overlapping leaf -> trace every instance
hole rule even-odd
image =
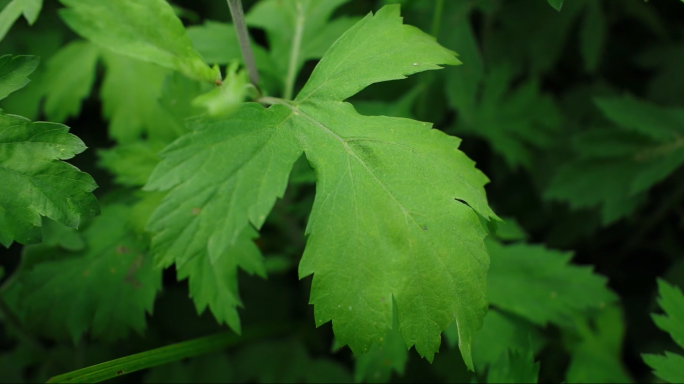
[[[660,280],[658,282],[660,298],[658,300],[660,307],[665,311],[665,315],[653,315],[653,319],[657,326],[664,331],[668,332],[677,345],[684,348],[684,295],[678,287],[671,285],[664,281]],[[684,381],[684,356],[666,351],[664,355],[660,355],[646,354],[642,355],[646,363],[655,370],[653,374],[666,381],[672,383],[676,383]]]
[[[3,187],[0,191],[0,243],[7,247],[15,240],[24,244],[41,242],[41,216],[46,216],[67,226],[77,228],[82,220],[99,214],[99,206],[92,192],[97,186],[89,175],[62,161],[71,158],[87,149],[82,141],[68,133],[68,127],[53,123],[33,123],[21,117],[5,114],[0,111],[0,180],[3,180]]]
[[[82,36],[105,48],[120,54],[156,64],[171,69],[176,70],[191,78],[201,81],[215,82],[221,77],[218,68],[211,69],[194,49],[182,23],[166,0],[115,0],[103,1],[77,0],[59,0],[69,8],[60,11],[61,16],[70,27]]]
[[[152,259],[145,253],[146,245],[128,225],[128,218],[131,212],[130,207],[117,204],[105,207],[102,214],[83,233],[87,247],[81,252],[68,252],[54,249],[41,252],[49,259],[41,257],[33,261],[33,267],[27,267],[20,277],[19,306],[25,310],[27,321],[43,333],[55,337],[63,337],[67,334],[76,341],[88,330],[98,339],[112,340],[125,336],[132,330],[141,333],[145,327],[145,312],[151,312],[156,293],[161,287],[161,271],[153,268]]]
[[[657,183],[663,180],[684,163],[684,109],[660,107],[628,96],[597,99],[596,103],[606,118],[614,123],[615,127],[594,129],[583,132],[576,137],[575,146],[578,156],[560,169],[545,193],[545,198],[567,201],[572,208],[601,207],[604,225],[610,223],[632,212],[642,200],[644,192]]]
[[[331,47],[293,103],[273,98],[262,101],[274,104],[269,108],[247,103],[230,119],[215,121],[198,119],[193,124],[194,131],[175,142],[160,154],[162,159],[146,188],[171,191],[150,220],[150,229],[155,232],[153,251],[162,265],[187,263],[195,257],[208,257],[214,264],[226,255],[248,224],[259,228],[278,196],[282,196],[290,169],[303,150],[317,175],[317,195],[308,228],[309,239],[299,270],[301,278],[314,274],[311,301],[314,305],[317,326],[332,320],[337,339],[359,354],[368,351],[373,343],[380,345],[392,323],[393,301],[397,306],[399,330],[407,347],[415,345],[418,352],[431,359],[439,347],[441,331],[453,320],[458,324],[462,354],[471,368],[470,345],[486,309],[484,283],[488,260],[483,241],[485,233],[475,212],[486,218],[496,217],[488,207],[483,187],[488,180],[458,148],[459,140],[432,129],[429,124],[398,118],[360,116],[344,100],[375,82],[399,79],[413,73],[439,68],[438,64],[458,64],[453,53],[439,46],[434,39],[412,27],[402,25],[398,6],[388,6],[360,21]]]
[[[9,94],[18,90],[27,85],[30,81],[28,77],[37,67],[39,62],[39,58],[34,56],[18,56],[4,55],[0,57],[0,100],[6,98]]]

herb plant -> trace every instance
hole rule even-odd
[[[7,250],[0,260],[0,380],[11,382],[351,382],[429,381],[490,383],[684,381],[683,220],[684,108],[680,19],[684,6],[675,1],[529,0],[260,0],[256,1],[78,0],[0,0],[0,242]]]

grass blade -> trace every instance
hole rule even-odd
[[[132,355],[52,377],[47,383],[95,383],[148,368],[220,350],[240,343],[246,340],[258,338],[282,332],[290,328],[287,324],[276,326],[266,326],[245,330],[241,336],[231,332],[221,333],[171,345]]]

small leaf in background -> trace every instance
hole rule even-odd
[[[663,280],[658,280],[659,294],[658,303],[665,313],[665,315],[656,314],[652,315],[654,323],[662,330],[669,333],[673,340],[679,347],[684,348],[684,295],[679,287],[671,285]],[[676,383],[684,382],[684,356],[666,351],[664,355],[643,354],[642,357],[649,366],[655,370],[654,374],[661,379],[667,382]]]
[[[629,214],[642,202],[648,189],[668,176],[684,163],[684,108],[665,108],[628,96],[620,97],[596,99],[596,103],[606,118],[613,122],[615,126],[608,128],[597,128],[584,131],[576,135],[574,144],[578,156],[561,167],[543,195],[548,199],[567,201],[573,209],[588,207],[600,207],[604,226]]]
[[[218,69],[210,68],[194,49],[182,23],[166,0],[113,0],[93,2],[89,0],[59,0],[69,8],[60,11],[63,20],[75,31],[85,38],[103,47],[119,54],[146,61],[174,70],[199,81],[215,82],[221,78]]]
[[[43,0],[23,0],[23,5],[24,7],[23,12],[24,16],[29,24],[29,25],[33,25],[37,19],[39,15],[42,8]]]
[[[26,119],[0,112],[0,146],[4,149],[0,154],[0,178],[4,184],[0,192],[0,244],[9,247],[15,240],[23,244],[33,244],[41,241],[41,216],[46,216],[72,228],[77,228],[82,221],[99,214],[99,205],[92,191],[98,187],[91,176],[60,160],[69,159],[87,149],[80,139],[68,133],[68,127],[60,124],[39,122],[33,123]]]
[[[577,319],[574,324],[580,340],[568,346],[571,355],[570,364],[566,373],[566,382],[571,383],[631,383],[632,381],[626,368],[621,361],[622,345],[625,329],[622,310],[616,306],[609,306],[600,310],[595,318],[589,320]]]
[[[45,113],[49,120],[57,122],[63,122],[68,118],[80,115],[83,100],[90,95],[96,77],[96,67],[100,54],[99,48],[87,41],[77,40],[63,47],[48,60],[42,86],[46,98],[44,107]]]
[[[4,99],[10,94],[26,86],[30,81],[28,77],[37,67],[40,61],[38,57],[32,56],[20,56],[4,55],[0,57],[0,100]]]
[[[564,0],[548,0],[548,3],[558,11],[562,11],[561,10]]]
[[[523,319],[492,308],[490,308],[484,319],[483,326],[476,334],[473,343],[473,359],[475,364],[476,372],[482,372],[497,361],[501,355],[505,354],[508,350],[522,352],[527,351],[530,347],[535,352],[539,351],[544,345],[544,340],[541,332],[531,323]],[[453,324],[443,332],[447,341],[452,348],[458,345],[458,328]]]
[[[220,118],[226,117],[232,113],[244,102],[247,95],[247,86],[250,85],[248,75],[244,69],[238,70],[239,63],[235,62],[228,66],[226,75],[221,84],[210,92],[200,95],[193,100],[192,105],[196,107],[203,108],[209,116]]]
[[[534,355],[529,349],[525,351],[505,351],[496,362],[491,365],[487,373],[487,383],[537,383],[539,374],[540,364],[534,362]]]
[[[512,169],[523,166],[528,169],[533,166],[534,150],[544,149],[552,143],[560,127],[560,114],[553,99],[540,91],[539,81],[533,78],[510,90],[514,75],[510,66],[502,65],[489,70],[482,83],[481,96],[475,105],[462,100],[473,98],[462,93],[450,92],[455,106],[464,118],[457,123],[454,129],[456,133],[481,137],[487,140],[496,152],[502,155]],[[450,87],[464,86],[463,80],[452,80],[448,83]],[[455,74],[458,69],[452,70],[451,77],[461,78],[466,75]],[[472,110],[463,109],[469,107],[476,108]]]
[[[396,313],[395,312],[392,328],[388,330],[386,336],[382,342],[382,346],[373,345],[370,351],[357,359],[355,366],[354,378],[356,382],[379,383],[389,383],[393,372],[400,376],[404,374],[406,364],[408,360],[408,352],[399,330]]]
[[[162,96],[162,88],[166,79],[170,72],[154,64],[130,58],[110,52],[103,52],[105,66],[107,70],[100,93],[103,104],[104,114],[110,121],[109,134],[120,143],[125,144],[134,142],[144,136],[153,141],[168,143],[186,132],[185,128],[175,122],[167,112],[162,109],[159,100]]]
[[[127,225],[131,207],[121,205],[111,205],[103,208],[103,213],[83,232],[87,248],[78,252],[52,251],[57,254],[50,260],[35,263],[33,267],[25,270],[20,277],[20,306],[30,324],[44,334],[61,339],[69,336],[76,342],[90,329],[92,337],[102,340],[114,340],[128,335],[131,329],[141,334],[146,325],[145,313],[151,313],[155,297],[161,286],[161,271],[153,268],[152,258],[146,255],[145,246]]]
[[[487,296],[490,303],[498,308],[509,311],[529,320],[534,323],[543,326],[550,322],[560,325],[567,324],[575,313],[593,308],[601,308],[615,301],[617,297],[606,286],[606,278],[593,273],[591,267],[581,267],[570,264],[572,253],[551,250],[539,245],[518,244],[504,245],[490,239],[486,241],[491,261],[487,284]]]
[[[332,44],[346,31],[360,19],[349,17],[342,17],[330,20],[334,10],[350,0],[314,0],[310,1],[290,0],[267,0],[258,2],[247,14],[247,22],[249,26],[261,28],[266,31],[271,49],[270,53],[279,79],[284,82],[291,64],[292,54],[295,54],[294,72],[298,72],[306,60],[321,58]],[[292,47],[298,37],[301,41],[300,46]]]
[[[33,25],[38,17],[42,6],[43,0],[10,0],[0,12],[0,40],[2,40],[15,22],[23,14],[29,25]]]
[[[99,165],[109,171],[115,176],[115,180],[118,184],[126,186],[142,186],[146,184],[150,176],[160,160],[157,155],[166,145],[155,141],[136,141],[129,144],[124,144],[118,145],[110,149],[102,149],[97,152],[100,158]]]

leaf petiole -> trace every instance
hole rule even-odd
[[[259,80],[259,76],[251,46],[251,42],[250,41],[241,0],[227,0],[236,30],[243,59],[249,75],[250,80],[255,87],[258,86]]]

